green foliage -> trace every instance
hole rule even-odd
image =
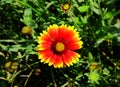
[[[120,87],[120,30],[120,4],[119,6],[120,1],[118,0],[67,0],[71,5],[70,10],[66,12],[61,9],[61,4],[67,1],[65,0],[8,0],[1,0],[0,3],[0,87],[11,87],[15,86],[24,87],[51,87],[55,86],[64,87],[105,87],[110,87],[114,86],[116,87]],[[57,25],[65,24],[74,26],[79,32],[83,42],[83,48],[77,52],[82,55],[78,63],[73,65],[73,66],[62,69],[56,69],[45,64],[39,62],[36,51],[37,41],[37,36],[51,24],[59,24]],[[12,72],[5,68],[6,61],[16,61],[18,64],[18,68]],[[24,26],[29,26],[32,30],[32,32],[24,35],[21,31]],[[91,71],[90,72],[89,68],[92,62],[97,62],[99,66],[99,70],[98,67]]]

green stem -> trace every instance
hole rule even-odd
[[[9,42],[7,43],[12,42],[34,42],[32,41],[36,42],[36,40],[32,39],[34,40],[8,40],[4,39],[6,40],[0,40],[0,42]]]

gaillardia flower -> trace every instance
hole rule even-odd
[[[56,69],[57,67],[60,68],[64,68],[62,67],[73,65],[73,63],[76,63],[79,59],[80,55],[74,51],[77,50],[81,48],[82,48],[83,41],[82,43],[80,36],[79,38],[79,34],[76,29],[75,30],[73,26],[71,26],[63,25],[59,26],[55,24],[51,25],[47,28],[47,31],[43,31],[43,33],[40,33],[40,36],[38,36],[38,45],[36,50],[38,51],[38,58],[41,59],[41,62],[48,63],[49,66],[53,65]]]
[[[64,12],[65,10],[65,12],[69,10],[71,8],[71,4],[67,2],[63,3],[61,7]]]

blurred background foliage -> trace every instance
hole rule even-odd
[[[111,87],[115,86],[116,87],[120,87],[120,9],[119,0],[1,0],[0,3],[0,87]],[[82,49],[77,52],[82,55],[78,63],[73,65],[73,66],[62,69],[56,69],[45,64],[40,63],[38,59],[37,60],[37,55],[35,49],[37,45],[37,35],[45,29],[52,24],[59,24],[57,25],[65,24],[74,26],[79,32],[81,37],[84,44]],[[61,7],[64,3],[68,3],[71,8],[66,11]]]

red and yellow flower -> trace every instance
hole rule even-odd
[[[57,67],[60,68],[64,68],[62,67],[73,65],[73,63],[76,63],[79,59],[80,55],[74,51],[77,50],[81,48],[82,48],[83,41],[82,43],[80,36],[79,38],[79,34],[76,29],[75,30],[73,26],[71,26],[63,25],[59,26],[55,24],[51,25],[47,28],[47,31],[43,31],[43,33],[40,33],[40,36],[38,36],[38,44],[37,48],[38,54],[38,58],[41,59],[41,62],[48,63],[49,66],[53,65],[56,69]]]

